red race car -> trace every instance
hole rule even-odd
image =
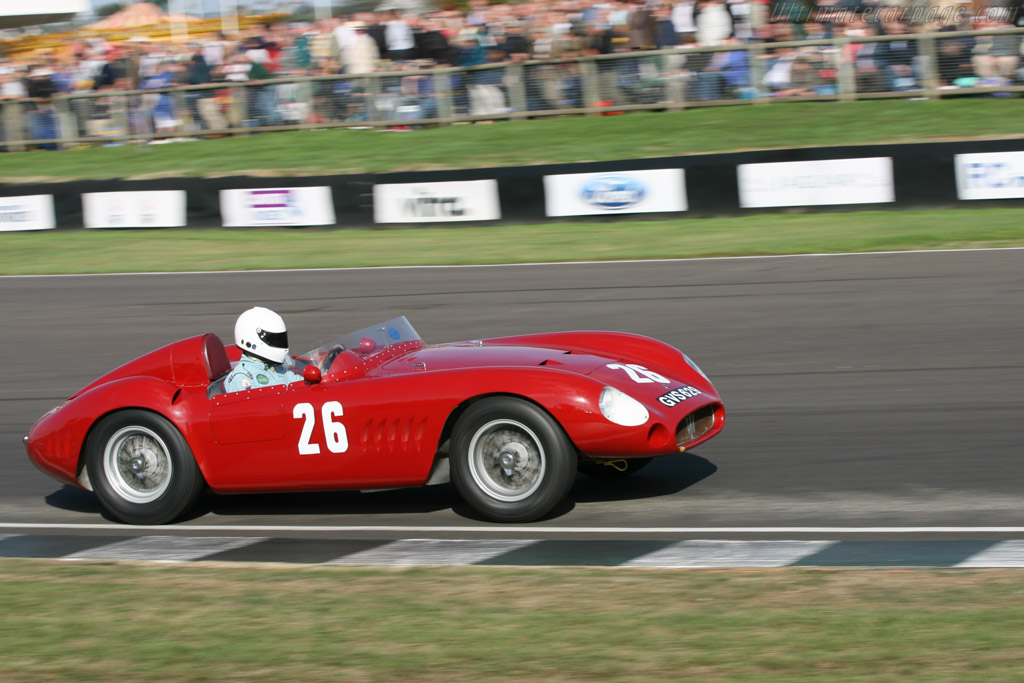
[[[93,491],[112,516],[130,524],[161,524],[175,520],[191,508],[206,485],[218,493],[265,492],[411,487],[453,480],[461,496],[487,520],[524,523],[546,516],[569,492],[577,469],[596,476],[624,476],[644,466],[651,458],[687,450],[720,433],[726,413],[712,383],[686,355],[663,342],[629,333],[566,331],[426,346],[404,316],[352,333],[288,361],[302,382],[225,392],[224,379],[242,352],[211,333],[184,339],[144,355],[104,375],[43,416],[24,439],[30,458],[41,470],[63,482]]]

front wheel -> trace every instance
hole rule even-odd
[[[193,506],[202,490],[204,482],[186,441],[174,425],[160,415],[142,410],[125,410],[107,417],[91,432],[86,444],[86,467],[95,492],[105,509],[118,520],[132,524],[163,524],[174,520]]]
[[[453,434],[451,459],[452,477],[457,489],[466,502],[492,522],[529,522],[543,517],[565,498],[573,483],[576,466],[575,450],[559,424],[542,409],[524,400],[507,397],[484,399],[469,408],[458,421]]]

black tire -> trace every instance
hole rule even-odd
[[[491,522],[529,522],[543,517],[565,498],[572,486],[575,474],[577,456],[573,446],[558,423],[542,409],[524,400],[508,397],[497,397],[480,401],[469,408],[458,420],[453,433],[450,459],[452,480],[465,501]]]
[[[650,463],[654,458],[640,458],[601,460],[583,457],[579,459],[578,467],[579,471],[589,476],[599,479],[620,479],[630,476]]]
[[[162,416],[147,411],[133,409],[117,412],[103,419],[92,431],[87,439],[85,453],[89,479],[102,505],[116,519],[129,524],[163,524],[175,520],[194,505],[205,483],[187,443],[176,427]]]

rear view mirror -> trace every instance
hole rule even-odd
[[[320,368],[315,365],[311,364],[305,367],[303,371],[303,379],[308,384],[318,384],[322,378],[322,374]]]

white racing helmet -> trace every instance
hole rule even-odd
[[[282,317],[272,310],[261,307],[254,307],[242,313],[237,319],[234,331],[235,343],[242,351],[274,363],[281,363],[288,357],[289,349],[286,326]]]

